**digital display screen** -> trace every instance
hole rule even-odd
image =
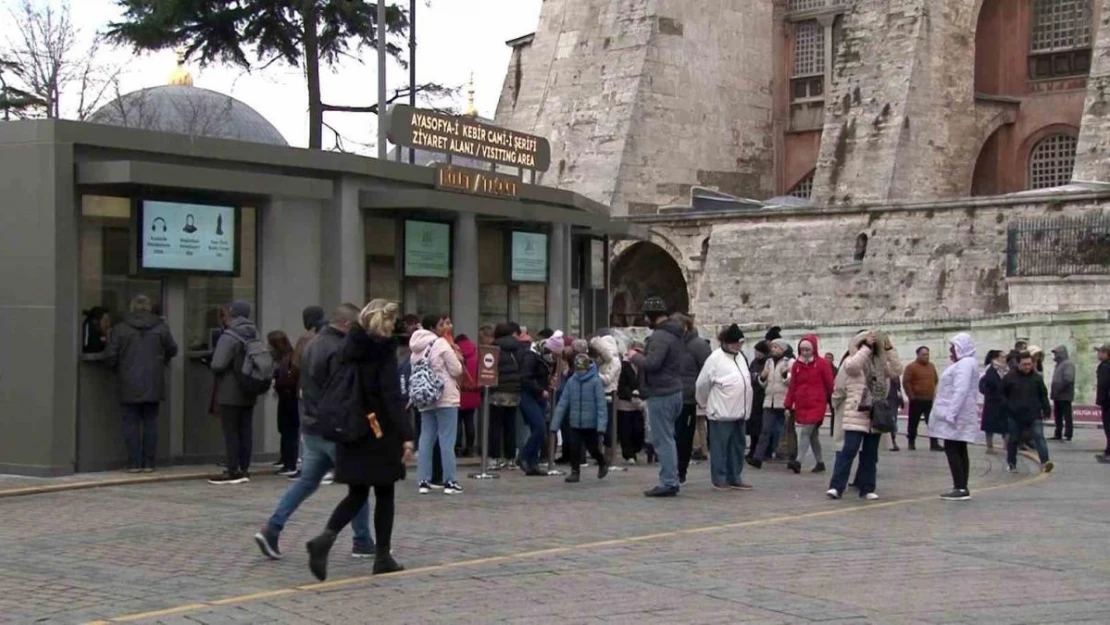
[[[235,207],[160,201],[142,201],[141,206],[141,218],[139,238],[140,269],[146,271],[173,271],[233,275],[236,270],[237,221]]]

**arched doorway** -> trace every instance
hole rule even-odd
[[[612,275],[613,302],[612,309],[613,324],[624,327],[643,325],[641,305],[647,296],[661,296],[674,311],[689,312],[689,295],[686,280],[680,267],[673,257],[660,246],[649,242],[638,242],[627,249],[613,264]]]

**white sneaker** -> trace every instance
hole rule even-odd
[[[864,497],[864,499],[871,501],[879,500],[880,498],[878,494],[873,492],[871,493],[867,493]]]
[[[418,494],[429,494],[431,491],[431,487],[429,483],[423,481],[419,483],[418,490]]]
[[[826,494],[828,498],[836,500],[841,498],[841,493],[834,488],[827,490]]]
[[[321,481],[321,485],[330,485],[334,483],[334,471],[328,471],[325,475]]]
[[[463,488],[456,481],[452,481],[446,483],[444,487],[444,493],[447,495],[455,495],[463,493]]]

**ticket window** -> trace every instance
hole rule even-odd
[[[479,318],[481,325],[493,325],[508,321],[516,321],[533,335],[546,326],[547,299],[546,271],[521,274],[518,266],[518,276],[513,276],[512,265],[514,257],[512,248],[514,236],[512,230],[493,226],[479,227],[479,247],[483,252],[479,258],[479,283],[480,287]],[[546,245],[546,237],[542,235],[532,241],[534,245]],[[523,277],[533,281],[513,280]]]
[[[195,354],[211,351],[224,323],[223,308],[233,301],[244,301],[251,305],[251,319],[257,323],[259,316],[257,292],[257,210],[251,207],[243,207],[241,211],[239,239],[240,255],[240,272],[238,277],[206,276],[189,276],[185,281],[184,337],[182,342],[187,351]]]
[[[380,298],[399,303],[405,315],[451,314],[451,270],[451,224],[431,220],[399,220],[387,218],[366,218],[365,222],[366,260],[366,301]]]
[[[163,300],[163,281],[158,279],[131,277],[132,236],[131,231],[132,201],[125,197],[82,195],[81,200],[80,237],[79,242],[81,330],[82,353],[89,355],[103,352],[112,327],[123,321],[129,311],[131,299],[139,295],[147,296],[160,313]]]

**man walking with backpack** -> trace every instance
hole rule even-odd
[[[279,546],[279,537],[287,521],[300,505],[318,489],[326,473],[335,467],[336,443],[323,438],[317,416],[318,407],[329,378],[339,367],[343,345],[350,326],[357,321],[360,309],[352,304],[346,303],[341,305],[332,313],[329,325],[323,327],[305,349],[301,364],[301,374],[303,406],[300,429],[304,446],[301,476],[284,494],[266,525],[253,538],[265,556],[274,560],[283,558]],[[368,506],[364,505],[356,514],[351,523],[354,540],[351,554],[353,558],[374,558],[375,546],[369,530]]]
[[[249,483],[249,470],[252,454],[253,428],[253,413],[257,398],[268,390],[274,374],[274,362],[268,346],[262,339],[256,326],[248,318],[251,311],[249,303],[235,300],[229,307],[229,325],[220,336],[213,354],[210,367],[216,377],[216,397],[225,440],[227,464],[223,474],[208,481],[213,485]]]

